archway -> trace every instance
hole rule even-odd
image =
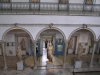
[[[45,62],[48,61],[47,58],[47,48],[48,42],[52,42],[53,46],[53,63],[55,66],[59,66],[63,65],[64,53],[65,46],[66,38],[64,34],[60,29],[54,27],[52,28],[45,28],[38,33],[36,37],[36,40],[39,42],[37,43],[38,49],[38,56],[41,55],[39,58],[38,63],[39,65],[37,66],[46,66],[47,63]],[[42,63],[44,64],[39,64]]]
[[[87,68],[90,64],[92,54],[94,45],[94,41],[96,41],[96,35],[95,34],[91,29],[87,28],[79,28],[75,30],[74,30],[69,37],[68,49],[67,53],[68,51],[67,59],[70,59],[70,63],[73,64],[75,64],[71,62],[74,60],[74,61],[77,60],[81,60],[83,64],[82,63],[82,67],[83,67]],[[79,54],[81,56],[78,57]],[[81,51],[80,49],[81,46]],[[80,51],[80,54],[79,53]],[[68,61],[67,62],[68,64]]]
[[[23,66],[28,66],[33,67],[34,65],[34,60],[30,61],[33,62],[31,64],[32,66],[29,65],[28,60],[30,58],[34,59],[33,58],[33,54],[32,55],[33,51],[31,47],[32,41],[33,43],[33,38],[30,32],[23,28],[17,27],[18,26],[11,28],[5,31],[5,33],[3,35],[2,39],[5,43],[4,47],[5,47],[4,51],[5,50],[6,61],[4,62],[6,62],[9,69],[16,69],[17,65],[17,64],[19,61],[18,60],[17,53],[18,47],[19,47],[22,53],[22,59],[24,64],[21,66],[25,65]],[[31,55],[32,57],[30,57]]]

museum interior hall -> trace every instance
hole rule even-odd
[[[95,75],[100,75],[100,0],[0,0],[0,75],[88,75],[86,74]]]

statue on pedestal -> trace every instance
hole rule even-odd
[[[18,47],[17,51],[17,55],[18,61],[21,61],[22,59],[22,52],[20,48]]]
[[[79,43],[78,50],[78,55],[77,59],[80,60],[81,60],[82,55],[83,51],[83,46],[80,44]]]
[[[70,49],[72,49],[73,43],[73,39],[71,37],[68,45],[69,50]]]
[[[25,46],[25,42],[24,38],[23,38],[20,43],[21,47],[21,50],[26,50]]]
[[[52,55],[53,47],[51,41],[49,44],[48,42],[47,53],[47,59],[50,61],[47,62],[48,64],[53,63],[52,60]]]

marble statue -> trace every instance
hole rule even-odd
[[[60,3],[66,3],[68,1],[64,0],[60,0]]]
[[[46,63],[52,63],[52,55],[53,47],[51,42],[50,42],[47,48],[47,59],[50,60]]]
[[[22,52],[20,48],[18,47],[17,51],[17,55],[18,61],[21,61],[22,59]]]
[[[83,47],[80,43],[79,45],[78,50],[78,55],[77,59],[80,60],[81,60],[82,55],[83,51]]]
[[[24,38],[23,38],[20,43],[21,49],[22,50],[26,50],[25,46],[25,42]]]
[[[70,49],[72,49],[73,43],[73,39],[71,37],[68,45],[69,50]]]

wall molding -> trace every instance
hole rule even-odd
[[[0,24],[0,27],[12,27],[16,25],[19,26],[23,27],[21,26],[28,27],[47,27],[51,24],[24,24],[16,23],[14,24]],[[83,27],[83,24],[53,24],[53,26],[64,27]],[[88,26],[86,27],[100,27],[100,25],[94,24],[84,24]]]

